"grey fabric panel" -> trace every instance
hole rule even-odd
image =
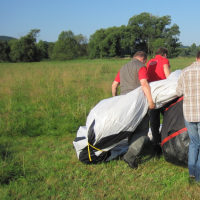
[[[143,147],[145,140],[146,137],[148,133],[149,129],[149,117],[148,113],[147,113],[144,118],[133,133],[129,136],[128,140],[129,140],[128,142],[130,146],[129,147],[128,152],[124,155],[125,159],[131,162],[133,162],[139,154],[141,151]]]

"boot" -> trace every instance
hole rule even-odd
[[[158,144],[157,144],[153,146],[153,154],[154,154],[158,156],[160,156],[162,153],[162,149],[160,145]]]
[[[135,162],[136,161],[136,157],[129,154],[131,153],[127,152],[122,158],[122,160],[124,160],[127,164],[128,162],[129,167],[133,168],[137,168],[137,166]]]

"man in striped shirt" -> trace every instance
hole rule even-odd
[[[187,128],[189,137],[190,138],[189,151],[188,161],[189,177],[191,178],[195,178],[196,182],[200,182],[200,128],[200,51],[199,51],[196,58],[196,62],[193,63],[188,67],[182,70],[182,71],[179,78],[177,87],[176,91],[178,96],[184,95],[183,104],[183,113],[185,121],[185,124]]]

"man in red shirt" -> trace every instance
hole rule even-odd
[[[167,58],[168,51],[166,48],[162,47],[161,47],[157,49],[155,58],[152,59],[148,61],[147,65],[147,69],[149,78],[148,81],[151,82],[162,80],[167,78],[170,74],[170,66],[169,61]],[[160,112],[163,116],[164,110],[165,109],[161,108],[159,109],[150,110],[149,114],[150,118],[151,129],[153,137],[154,147],[154,153],[160,154],[162,150],[159,144],[161,142],[160,133],[159,135],[160,121]]]
[[[149,105],[149,109],[152,109],[156,106],[153,102],[151,94],[151,90],[147,80],[148,80],[148,76],[147,69],[145,66],[145,64],[147,60],[147,56],[145,52],[141,51],[140,51],[135,54],[134,55],[132,60],[121,68],[112,85],[112,92],[113,96],[117,96],[117,88],[120,83],[121,87],[121,95],[124,95],[141,86],[145,95],[147,98]],[[123,155],[123,160],[128,163],[131,168],[135,168],[135,161],[138,155],[141,151],[143,147],[145,140],[146,137],[149,130],[149,119],[148,112],[143,119],[134,132],[129,135],[128,140],[129,148],[127,153]]]

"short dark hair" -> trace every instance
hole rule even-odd
[[[200,59],[200,51],[198,51],[196,58],[199,59]]]
[[[144,57],[144,59],[147,59],[147,54],[143,51],[139,51],[135,53],[133,57],[135,58],[136,57]]]
[[[166,54],[167,55],[168,54],[168,50],[167,49],[163,47],[159,47],[156,52],[155,54],[158,55],[164,56]]]

